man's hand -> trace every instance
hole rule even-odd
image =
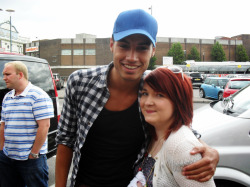
[[[192,155],[199,153],[202,155],[202,159],[190,165],[184,167],[181,173],[189,179],[192,179],[200,182],[204,182],[209,180],[214,174],[216,169],[216,167],[219,161],[219,155],[218,151],[210,147],[200,140],[200,142],[205,146],[200,147],[196,147],[189,153]]]

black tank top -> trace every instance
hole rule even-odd
[[[87,136],[86,141],[81,150],[81,157],[79,165],[79,169],[76,180],[77,184],[84,184],[93,187],[126,187],[133,177],[133,165],[141,148],[144,139],[144,135],[142,127],[142,123],[140,119],[138,105],[138,100],[130,107],[123,111],[109,111],[104,108],[89,131]]]

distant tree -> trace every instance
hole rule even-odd
[[[190,60],[200,61],[200,55],[196,47],[194,45],[191,49],[190,54],[189,53],[187,59]]]
[[[150,60],[149,67],[148,65],[148,70],[152,70],[155,69],[156,61],[157,59],[154,55]]]
[[[184,52],[180,43],[173,43],[167,55],[168,56],[172,56],[173,58],[173,63],[176,64],[180,64],[185,60],[184,53]]]
[[[215,61],[220,62],[225,61],[227,60],[225,54],[224,50],[223,49],[221,44],[217,41],[214,45],[213,45],[211,54],[212,60],[213,61]]]
[[[246,51],[245,47],[243,45],[239,45],[238,47],[237,45],[236,52],[236,62],[244,62],[249,61],[249,58]]]

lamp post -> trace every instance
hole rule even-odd
[[[236,44],[237,38],[235,38],[235,63],[236,61]]]
[[[12,30],[11,32],[12,28],[11,17],[11,13],[14,12],[15,12],[15,10],[9,9],[5,10],[10,13],[10,52],[12,52]]]
[[[2,48],[2,42],[0,42],[0,48]],[[4,10],[0,8],[0,11],[2,11]]]
[[[151,16],[152,14],[152,4],[151,7],[147,8],[150,10],[151,10]]]
[[[182,50],[184,51],[184,59],[186,62],[186,50]]]
[[[203,61],[204,63],[205,56],[205,52],[203,50]]]

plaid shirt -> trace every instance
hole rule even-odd
[[[73,168],[71,179],[71,185],[69,185],[73,187],[75,185],[75,181],[79,167],[79,163],[81,156],[80,150],[85,142],[89,130],[97,118],[99,114],[102,110],[109,98],[110,94],[108,90],[107,80],[108,74],[112,67],[113,67],[113,63],[108,64],[110,65],[103,66],[87,71],[79,70],[71,74],[68,80],[67,85],[65,92],[64,102],[62,110],[61,116],[58,127],[58,133],[56,138],[57,144],[62,144],[74,149]],[[142,157],[146,149],[146,144],[145,142],[136,162]],[[145,135],[145,139],[148,140],[148,136],[145,129],[145,122],[143,128]],[[143,77],[140,83],[140,87],[139,92],[142,88],[143,84]],[[138,92],[138,101],[140,96]],[[138,105],[140,113],[141,113],[140,107]],[[141,120],[143,121],[142,115]]]

